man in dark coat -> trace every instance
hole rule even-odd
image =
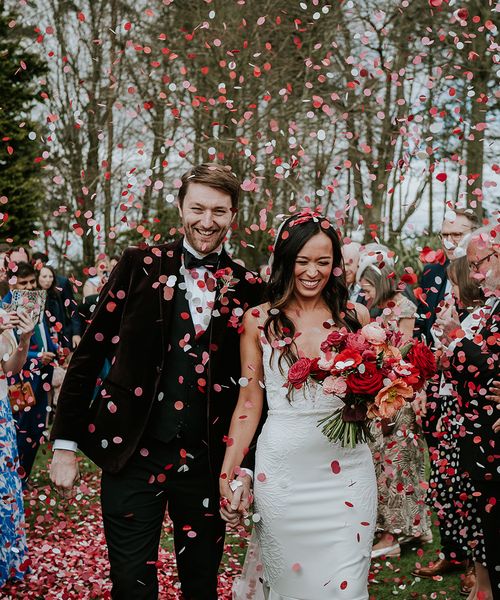
[[[415,325],[416,337],[423,336],[429,345],[433,345],[431,329],[436,319],[438,306],[451,292],[451,285],[447,276],[447,265],[455,256],[455,251],[464,237],[478,227],[477,216],[469,209],[458,209],[445,212],[440,235],[442,246],[446,259],[444,264],[437,263],[424,266],[420,281],[420,287],[424,296],[417,306],[417,316]]]
[[[126,250],[102,291],[91,321],[73,357],[60,394],[52,434],[55,449],[51,469],[52,482],[67,495],[77,476],[76,445],[103,469],[101,499],[105,533],[108,546],[114,599],[157,599],[158,593],[156,566],[161,529],[167,504],[174,528],[174,541],[183,598],[190,600],[213,600],[217,598],[217,573],[222,554],[225,528],[219,513],[218,482],[232,413],[238,398],[240,370],[239,337],[243,312],[262,301],[263,286],[258,277],[231,260],[222,244],[236,214],[241,183],[223,166],[203,164],[184,174],[179,192],[179,209],[185,237],[176,243]],[[107,358],[112,365],[97,396],[92,401],[97,378]],[[248,494],[250,477],[243,472],[238,476]],[[244,466],[253,467],[253,449],[249,449]]]

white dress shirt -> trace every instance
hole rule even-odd
[[[211,318],[212,311],[215,299],[215,286],[210,291],[205,284],[203,285],[212,274],[210,270],[204,267],[187,270],[182,264],[181,273],[184,277],[184,284],[180,283],[178,288],[186,290],[186,298],[188,302],[191,316],[197,336],[208,328]],[[201,254],[194,249],[184,237],[183,244],[185,249],[197,258],[201,259],[206,255]],[[214,251],[219,255],[222,250],[222,245]]]

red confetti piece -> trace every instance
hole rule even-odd
[[[331,465],[330,465],[332,473],[334,474],[338,474],[341,472],[341,468],[339,463],[337,460],[333,460],[335,461],[332,461]]]

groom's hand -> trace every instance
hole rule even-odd
[[[79,475],[79,471],[77,457],[75,452],[68,450],[55,450],[53,456],[50,469],[50,478],[55,487],[62,496],[66,498],[71,497],[74,484]]]
[[[242,517],[246,517],[248,513],[248,510],[253,500],[252,489],[251,491],[252,479],[249,474],[245,472],[241,472],[233,483],[235,488],[233,492],[233,495],[231,503],[231,509],[236,510]]]
[[[220,512],[221,518],[233,527],[237,526],[240,522],[241,518],[241,514],[236,510],[232,509],[233,492],[227,479],[221,480],[220,483]]]

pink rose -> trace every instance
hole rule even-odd
[[[355,333],[349,333],[347,336],[347,348],[356,352],[361,353],[370,348],[369,344],[366,338],[365,338],[360,331]]]
[[[378,346],[384,344],[387,338],[386,330],[378,324],[374,322],[363,326],[361,332],[368,342],[373,345]]]
[[[345,380],[341,377],[337,377],[329,376],[324,380],[323,385],[323,390],[325,394],[332,394],[336,395],[341,396],[347,391],[347,385]]]

